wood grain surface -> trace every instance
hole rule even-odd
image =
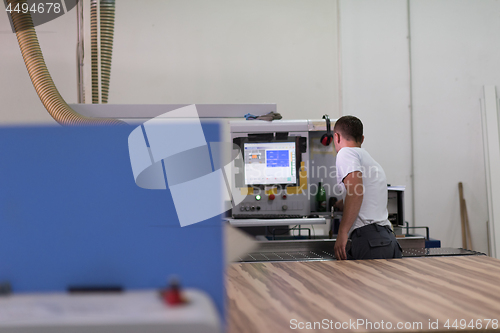
[[[278,332],[389,331],[454,331],[458,329],[444,327],[448,319],[451,327],[455,321],[460,332],[485,330],[488,319],[500,320],[500,261],[486,256],[457,256],[453,257],[428,257],[380,260],[300,262],[237,263],[228,266],[227,283],[228,332],[234,333],[255,332]],[[500,328],[489,321],[488,330],[500,333]],[[464,321],[468,326],[461,330]],[[359,326],[352,326],[353,321]]]

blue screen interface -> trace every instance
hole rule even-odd
[[[288,167],[289,165],[289,151],[287,150],[267,150],[266,153],[266,159],[267,167]]]

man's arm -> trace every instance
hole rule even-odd
[[[340,211],[343,211],[344,204],[343,199],[339,199],[334,205],[334,208],[336,208]]]
[[[345,199],[342,219],[339,228],[337,239],[334,248],[335,255],[338,261],[347,259],[345,248],[348,240],[348,232],[354,223],[359,213],[363,199],[364,188],[363,186],[362,173],[359,171],[354,171],[346,176],[343,181],[346,188],[346,195]]]

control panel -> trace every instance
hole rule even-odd
[[[242,214],[247,213],[272,214],[272,213],[281,214],[289,213],[295,215],[301,215],[299,214],[307,215],[305,209],[307,204],[303,200],[302,196],[284,193],[282,194],[268,193],[270,194],[253,194],[248,196],[239,206],[238,213]],[[234,212],[235,215],[238,212]]]
[[[232,216],[242,218],[254,218],[274,216],[308,216],[310,211],[307,167],[309,159],[307,148],[308,140],[308,121],[275,121],[271,122],[261,121],[255,122],[237,121],[230,123],[232,144],[240,150],[240,157],[235,159],[232,172],[232,180],[244,198],[232,209]]]
[[[307,171],[302,167],[300,172],[301,176],[298,184],[291,186],[269,186],[261,187],[253,186],[240,189],[245,196],[244,200],[233,209],[233,217],[247,217],[251,218],[255,216],[270,215],[288,215],[298,217],[307,216],[310,211],[308,202],[307,177]]]

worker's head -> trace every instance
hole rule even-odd
[[[343,116],[336,121],[333,129],[334,135],[334,142],[335,148],[337,152],[344,147],[360,147],[364,140],[363,131],[363,125],[361,121],[357,117],[353,116]]]

